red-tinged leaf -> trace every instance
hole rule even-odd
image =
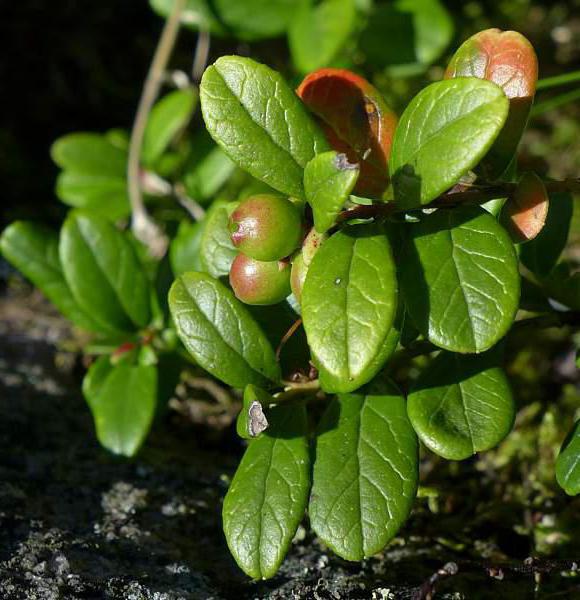
[[[337,151],[346,154],[350,162],[360,164],[361,172],[354,192],[361,195],[379,197],[385,190],[389,181],[388,168],[387,164],[397,120],[395,113],[388,106],[376,88],[363,78],[347,70],[341,69],[325,68],[313,72],[306,77],[297,90],[298,95],[307,106],[322,122],[323,128],[330,144]]]
[[[514,242],[520,243],[532,240],[539,234],[545,224],[549,206],[549,198],[544,183],[534,172],[526,172],[521,178],[514,194],[505,204],[502,211],[502,223],[508,231]]]
[[[507,121],[502,131],[489,152],[480,165],[480,170],[487,179],[496,179],[503,174],[515,153],[522,134],[525,128],[535,93],[538,74],[538,65],[536,53],[528,40],[518,32],[495,29],[488,29],[474,35],[461,45],[451,60],[445,73],[445,79],[463,76],[471,76],[492,81],[501,87],[510,101],[510,109]]]

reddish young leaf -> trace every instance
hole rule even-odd
[[[523,174],[513,195],[507,201],[503,208],[501,220],[515,242],[519,243],[532,240],[540,233],[546,221],[549,205],[549,198],[544,183],[534,172],[528,172]]]
[[[472,76],[491,81],[502,87],[510,102],[510,111],[504,128],[480,166],[483,175],[490,180],[496,179],[501,176],[508,166],[517,149],[518,143],[525,128],[535,93],[538,74],[538,65],[536,53],[528,40],[518,32],[489,29],[477,33],[461,45],[451,60],[445,73],[445,79],[463,76]]]
[[[298,87],[297,94],[312,112],[322,121],[322,125],[329,142],[336,151],[346,154],[350,162],[361,164],[361,173],[354,191],[358,194],[379,198],[388,185],[388,160],[397,119],[376,88],[363,78],[347,70],[342,69],[324,68],[309,74]]]

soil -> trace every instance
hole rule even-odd
[[[149,600],[286,598],[329,599],[420,598],[420,586],[449,560],[459,565],[458,575],[440,582],[438,598],[497,598],[580,597],[576,582],[557,573],[545,578],[539,592],[529,571],[496,573],[449,548],[443,541],[420,535],[423,519],[410,519],[411,526],[381,556],[357,564],[344,562],[330,553],[302,526],[279,574],[271,581],[253,583],[243,576],[230,557],[220,527],[221,502],[242,447],[229,438],[208,442],[202,431],[185,423],[182,416],[170,413],[157,426],[141,454],[133,461],[119,460],[102,450],[95,440],[91,418],[80,393],[80,371],[73,355],[61,352],[67,326],[39,300],[23,306],[22,300],[4,297],[0,306],[0,599],[46,600],[76,598]]]

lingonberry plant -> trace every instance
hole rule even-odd
[[[529,42],[519,33],[485,30],[466,41],[455,53],[442,80],[428,85],[413,98],[399,118],[372,84],[346,69],[322,68],[347,36],[354,5],[345,1],[336,15],[322,3],[316,9],[301,7],[288,36],[296,71],[307,74],[295,91],[278,72],[247,57],[223,56],[206,70],[198,87],[206,131],[191,139],[181,135],[198,103],[198,88],[189,83],[161,98],[145,121],[138,116],[131,140],[124,131],[64,136],[53,145],[52,156],[62,170],[57,183],[57,196],[73,208],[59,234],[37,224],[20,222],[8,226],[0,240],[1,252],[77,326],[95,336],[86,352],[97,355],[84,380],[83,391],[93,414],[99,442],[116,454],[135,455],[185,364],[194,365],[244,395],[236,431],[249,443],[223,503],[223,525],[230,549],[239,566],[253,579],[274,576],[306,511],[316,535],[340,556],[353,562],[381,551],[410,515],[419,481],[419,442],[441,457],[458,461],[498,445],[512,429],[516,408],[502,364],[505,339],[516,329],[580,324],[580,274],[561,258],[572,214],[572,192],[580,192],[579,180],[547,181],[532,172],[518,173],[515,154],[534,102],[538,60]],[[294,2],[260,3],[259,20],[235,11],[239,3],[217,2],[220,20],[209,9],[197,15],[212,33],[233,29],[241,40],[255,40],[280,32]],[[563,446],[556,467],[556,479],[568,494],[580,494],[580,427],[577,422]],[[398,359],[433,353],[434,358],[416,377],[394,381]],[[444,17],[434,2],[427,19],[414,15],[418,31]],[[419,43],[416,60],[428,65],[441,49]],[[168,14],[170,1],[151,0],[158,12]],[[334,33],[330,42],[319,32],[328,20]],[[175,33],[175,9],[163,35]],[[365,40],[368,57],[374,53],[371,34]],[[132,231],[117,226],[132,215]],[[181,213],[166,199],[178,199]],[[183,219],[184,209],[196,222]]]

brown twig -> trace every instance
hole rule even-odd
[[[292,325],[282,338],[276,350],[276,360],[279,361],[281,352],[284,346],[287,342],[302,324],[302,318],[298,318]]]
[[[492,199],[510,197],[518,185],[514,183],[502,183],[495,185],[482,185],[465,190],[448,192],[440,196],[432,202],[419,208],[448,208],[460,205],[481,205]],[[337,222],[342,222],[355,219],[378,219],[387,218],[398,212],[402,212],[394,202],[388,202],[369,205],[361,205],[343,211],[338,215]],[[548,193],[559,193],[563,192],[580,193],[580,179],[571,179],[560,181],[544,181]]]

